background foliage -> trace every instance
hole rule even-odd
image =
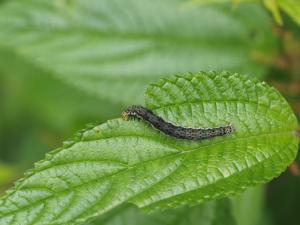
[[[161,77],[185,71],[214,70],[226,69],[262,79],[276,87],[287,99],[299,118],[300,112],[300,74],[299,3],[291,1],[274,1],[265,8],[260,2],[233,4],[226,1],[211,4],[198,4],[203,1],[144,1],[139,0],[117,1],[70,1],[24,0],[20,1],[0,1],[0,191],[7,189],[28,168],[32,167],[32,163],[42,158],[46,152],[61,145],[62,141],[87,123],[96,121],[103,122],[110,118],[119,117],[120,112],[126,105],[143,102],[144,87]],[[192,224],[200,218],[203,224],[218,224],[218,218],[229,218],[229,224],[233,224],[230,218],[238,224],[277,224],[298,225],[299,221],[297,213],[300,208],[298,191],[300,187],[299,174],[295,165],[292,173],[287,172],[266,186],[248,190],[242,195],[226,200],[204,204],[189,210],[185,208],[152,215],[144,215],[132,206],[125,205],[97,220],[94,224],[129,224],[125,221],[155,224]],[[177,215],[188,215],[185,221]],[[276,13],[281,10],[280,20]],[[219,211],[229,212],[224,216]],[[268,10],[272,11],[275,19]],[[253,213],[250,217],[249,210]]]

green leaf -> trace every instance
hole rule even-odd
[[[91,218],[102,214],[126,202],[132,203],[148,211],[172,208],[182,205],[194,205],[201,202],[231,195],[242,191],[251,186],[266,182],[279,175],[296,156],[298,145],[298,140],[294,133],[297,126],[297,120],[289,105],[277,91],[266,84],[251,80],[237,74],[209,72],[196,73],[164,79],[150,86],[146,93],[146,105],[168,121],[186,127],[213,127],[231,123],[235,126],[236,130],[233,134],[203,141],[186,141],[167,136],[142,121],[126,121],[115,119],[82,132],[71,142],[65,143],[63,147],[48,154],[45,160],[41,161],[0,200],[0,225],[23,224],[72,225],[82,223]]]
[[[265,6],[272,14],[275,20],[279,25],[283,25],[282,16],[281,17],[280,9],[284,11],[286,13],[299,25],[300,25],[300,4],[299,0],[263,0],[263,2]]]
[[[5,122],[14,122],[20,119],[12,118],[16,113],[20,114],[21,119],[24,120],[24,114],[28,114],[28,110],[35,117],[48,124],[61,132],[67,133],[63,129],[78,129],[78,123],[81,127],[86,123],[96,120],[103,122],[109,118],[119,116],[118,111],[122,110],[122,106],[112,104],[105,102],[81,92],[73,86],[67,85],[59,80],[55,79],[49,72],[42,70],[7,49],[0,49],[0,73],[3,78],[0,82],[0,87],[3,92],[7,100],[0,103],[0,107],[3,107],[1,113],[5,112]],[[16,123],[19,125],[20,121]]]
[[[110,118],[118,117],[123,107],[120,105],[115,105],[84,93],[73,86],[67,85],[54,77],[48,72],[38,68],[12,52],[0,49],[0,136],[0,158],[6,162],[17,164],[20,170],[30,168],[32,163],[43,158],[45,153],[59,146],[63,137],[67,137],[84,126],[84,124],[96,121],[103,122]]]
[[[240,8],[240,4],[252,2],[253,3],[263,3],[266,8],[272,13],[273,17],[277,23],[277,24],[282,25],[283,25],[282,17],[280,12],[280,8],[282,10],[290,16],[294,21],[300,25],[300,4],[299,0],[261,0],[263,1],[257,0],[191,0],[188,2],[191,6],[196,4],[200,5],[205,4],[220,4],[229,3],[231,2],[233,6],[239,6]]]
[[[149,83],[162,76],[167,76],[180,72],[206,70],[221,70],[225,69],[263,78],[268,66],[264,64],[274,57],[276,49],[276,42],[272,33],[271,19],[264,9],[258,5],[250,4],[240,7],[235,11],[231,10],[231,5],[227,4],[215,6],[191,7],[186,7],[186,1],[182,0],[126,0],[105,0],[99,1],[95,0],[87,1],[83,0],[65,1],[32,0],[10,1],[0,9],[0,44],[11,48],[28,60],[49,71],[62,80],[98,97],[127,104],[144,102],[142,94]]]
[[[16,179],[18,172],[16,168],[14,168],[11,166],[4,164],[0,161],[0,193],[2,193],[4,187],[9,184],[12,180]]]
[[[282,25],[283,24],[277,1],[278,0],[263,0],[263,2],[265,6],[272,14],[276,22],[280,25]]]
[[[215,209],[215,216],[212,225],[236,225],[236,222],[232,214],[231,209],[231,203],[228,198],[223,198],[225,199],[218,200]]]
[[[135,207],[131,205],[122,206],[113,210],[99,218],[88,224],[89,225],[156,225],[217,225],[218,223],[224,225],[234,225],[235,223],[231,213],[231,205],[229,199],[222,199],[216,201],[210,202],[193,207],[182,207],[178,209],[167,210],[162,212],[156,212],[151,214],[147,214],[143,213]]]
[[[300,25],[300,4],[299,0],[277,0],[279,7],[284,11],[299,25]]]
[[[244,193],[232,197],[232,205],[233,213],[236,219],[238,225],[254,225],[265,224],[263,220],[266,215],[265,206],[265,198],[266,194],[264,186],[258,186],[256,187],[247,189]]]

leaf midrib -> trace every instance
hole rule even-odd
[[[216,44],[220,44],[220,38],[215,35],[209,35],[205,34],[203,37],[203,33],[195,35],[181,35],[178,33],[173,33],[172,32],[173,36],[166,32],[156,32],[146,33],[130,31],[125,33],[117,30],[110,30],[106,31],[100,30],[96,30],[92,28],[79,26],[72,26],[72,25],[67,28],[60,29],[58,28],[49,30],[45,30],[43,27],[35,26],[29,24],[25,27],[17,27],[17,32],[26,32],[34,30],[34,32],[43,32],[47,31],[47,34],[56,33],[55,37],[56,36],[63,35],[63,36],[68,35],[75,32],[78,34],[77,30],[81,30],[84,35],[91,35],[97,37],[101,36],[101,38],[121,39],[138,41],[136,40],[160,40],[154,42],[158,47],[161,46],[161,43],[173,43],[177,47],[183,47],[191,45],[194,49],[195,46],[204,45],[201,43],[207,43],[207,40]],[[222,43],[240,43],[244,45],[249,44],[247,36],[228,36],[224,35],[227,37],[222,39]],[[253,41],[249,43],[253,46]],[[30,27],[30,29],[27,28]],[[16,32],[16,30],[13,31]]]

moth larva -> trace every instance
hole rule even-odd
[[[127,120],[131,117],[141,119],[149,123],[154,127],[164,133],[168,135],[179,139],[198,140],[209,139],[218,136],[222,136],[231,133],[235,130],[232,124],[227,125],[218,127],[210,128],[187,128],[175,125],[165,121],[160,117],[156,115],[150,110],[142,106],[134,105],[127,108],[122,114],[123,119]]]

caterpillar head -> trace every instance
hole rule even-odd
[[[126,122],[130,117],[139,118],[143,110],[144,112],[145,108],[141,106],[136,105],[132,105],[122,112],[122,117]]]

